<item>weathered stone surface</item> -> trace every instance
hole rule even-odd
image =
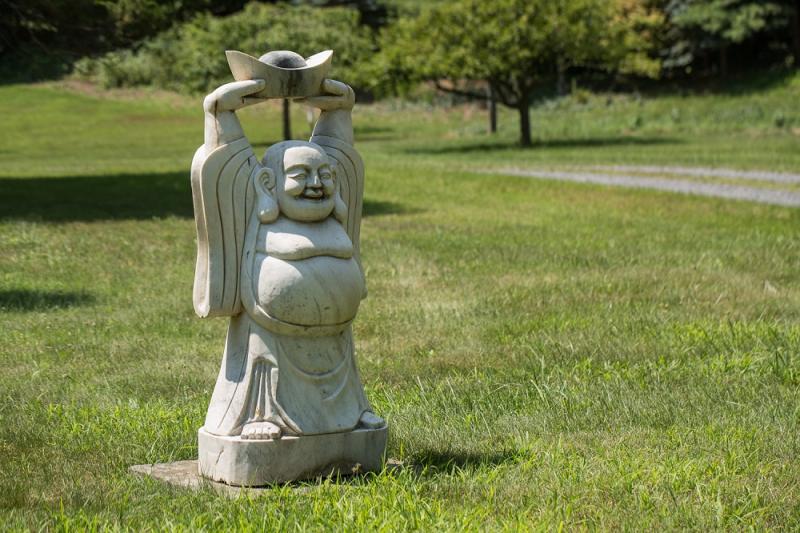
[[[307,436],[288,436],[278,439],[249,440],[238,437],[221,437],[209,434],[201,429],[198,433],[199,472],[203,477],[237,486],[259,486],[296,480],[310,479],[337,473],[344,475],[381,470],[383,463],[383,455],[386,445],[387,431],[385,427],[378,429],[361,429],[349,432]]]
[[[242,487],[235,487],[222,483],[212,481],[199,475],[197,460],[186,460],[167,463],[134,465],[129,468],[130,472],[137,475],[151,477],[155,479],[177,487],[197,490],[206,487],[212,488],[226,494],[234,496],[241,491]]]

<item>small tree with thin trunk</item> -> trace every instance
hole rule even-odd
[[[496,101],[519,111],[520,142],[524,147],[532,144],[529,110],[534,89],[545,79],[574,66],[595,67],[613,71],[633,72],[654,75],[658,73],[658,62],[649,57],[647,25],[660,22],[641,0],[458,0],[424,10],[418,17],[400,19],[382,36],[381,70],[388,82],[403,86],[420,80],[434,80],[440,89],[476,98],[486,98],[486,94],[463,89],[463,80],[486,80]]]

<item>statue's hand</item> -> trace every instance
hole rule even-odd
[[[329,79],[325,79],[322,86],[324,94],[320,96],[297,99],[296,101],[315,107],[323,111],[329,111],[341,109],[345,110],[349,110],[353,108],[355,101],[355,95],[353,89],[345,83]]]
[[[233,111],[259,102],[263,102],[264,99],[249,96],[264,89],[266,82],[263,80],[243,80],[224,84],[208,95],[204,100],[204,108],[206,112],[215,114],[226,111]]]

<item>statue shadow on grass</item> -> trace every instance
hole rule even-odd
[[[0,178],[0,220],[24,220],[54,222],[91,222],[107,220],[141,220],[170,217],[193,218],[193,205],[188,171],[163,173],[27,178]],[[364,199],[363,213],[364,217],[415,212],[413,208],[391,201]]]
[[[26,312],[37,311],[46,311],[63,308],[92,304],[96,299],[90,294],[82,291],[47,291],[31,289],[9,289],[0,291],[0,313],[18,311]]]
[[[426,477],[444,473],[452,473],[462,470],[484,466],[497,466],[514,462],[518,459],[518,453],[511,450],[482,453],[452,451],[454,452],[442,452],[424,451],[414,458],[407,461],[400,461],[390,458],[385,462],[384,471],[399,474],[407,472],[416,477]],[[378,474],[361,472],[344,474],[340,473],[327,476],[322,476],[317,479],[293,482],[289,484],[298,487],[316,484],[327,477],[338,484],[357,484],[371,481]]]
[[[570,139],[536,140],[530,147],[523,147],[515,142],[483,142],[461,143],[449,143],[443,146],[420,145],[406,148],[402,151],[409,154],[441,155],[450,154],[467,154],[485,152],[495,152],[540,149],[598,148],[611,147],[680,144],[681,140],[669,137],[649,137],[619,136],[617,137],[598,137]]]
[[[518,453],[511,450],[485,453],[461,452],[441,452],[423,451],[417,457],[407,461],[399,461],[391,458],[387,459],[383,471],[392,475],[399,475],[407,473],[416,478],[432,476],[443,473],[450,474],[461,470],[486,466],[496,466],[514,462],[518,457]],[[284,485],[303,491],[317,486],[321,483],[327,481],[339,485],[358,485],[372,482],[375,478],[384,473],[335,470],[331,472],[307,479],[258,487],[244,488],[244,490],[254,490],[255,495]],[[233,489],[235,493],[239,489]]]

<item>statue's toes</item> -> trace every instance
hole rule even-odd
[[[240,438],[244,440],[264,440],[279,439],[282,433],[280,427],[271,423],[265,422],[263,423],[258,423],[246,426],[243,429]]]
[[[360,426],[370,429],[375,429],[383,427],[385,424],[385,420],[371,412],[368,411],[363,413],[360,419]]]

